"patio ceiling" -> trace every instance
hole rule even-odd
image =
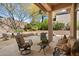
[[[52,20],[52,16],[55,17],[56,13],[55,11],[68,10],[66,11],[70,13],[70,20],[71,18],[70,22],[71,21],[70,25],[71,23],[70,30],[70,36],[74,38],[75,40],[76,38],[76,28],[77,30],[76,26],[77,20],[76,22],[77,16],[77,12],[76,12],[78,5],[75,3],[35,3],[35,5],[36,5],[42,10],[47,12],[48,18],[48,38],[49,42],[51,42],[53,38],[52,35],[53,37],[53,31],[52,26],[53,28],[52,23],[53,23]],[[54,11],[54,12],[53,13],[53,11]]]
[[[36,5],[41,9],[44,11],[48,12],[51,11],[62,9],[66,9],[70,7],[68,6],[71,6],[71,3],[35,3],[35,5]]]

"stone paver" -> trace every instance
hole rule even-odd
[[[20,55],[17,44],[16,42],[15,42],[11,44],[3,47],[3,48],[0,49],[0,55],[3,56],[20,56]],[[40,42],[40,37],[38,36],[31,36],[23,39],[27,40],[32,39],[34,44],[33,43],[32,49],[32,53],[28,55],[31,56],[43,56],[44,55],[43,51],[39,52],[38,52],[40,48],[40,47],[36,44]],[[59,38],[61,37],[53,37],[54,41],[53,39],[54,42],[51,42],[50,46],[51,44],[51,48],[48,48],[47,46],[46,51],[46,55],[48,56],[52,56],[53,48],[55,46],[56,42],[58,39]]]
[[[0,40],[0,56],[20,56],[20,55],[17,44],[15,40],[16,39],[9,39],[11,40],[3,41]],[[32,53],[27,56],[44,56],[44,55],[43,51],[39,52],[38,52],[40,48],[40,47],[36,44],[40,42],[40,36],[29,36],[31,37],[27,37],[23,38],[26,40],[24,41],[31,39],[32,39],[34,44],[33,43],[32,49]],[[50,44],[51,48],[46,48],[46,56],[52,56],[53,54],[52,55],[53,49],[55,46],[57,42],[63,35],[64,34],[61,35],[57,35],[53,37],[53,40]],[[65,34],[68,35],[68,33]],[[58,31],[57,34],[59,33]],[[54,31],[54,33],[55,33],[55,32]]]

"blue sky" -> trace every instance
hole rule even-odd
[[[27,16],[24,18],[25,22],[30,22],[32,18],[28,16],[30,16],[28,13],[28,12],[23,11],[21,12],[20,6],[17,4],[15,9],[14,18],[18,20],[19,19],[17,14],[18,14],[23,13],[21,14]],[[0,16],[5,17],[9,17],[9,14],[7,10],[2,6],[0,6]],[[19,13],[19,12],[20,12],[21,13]],[[22,17],[22,16],[21,15],[21,17]]]
[[[30,15],[28,11],[24,11],[25,10],[19,9],[21,8],[19,4],[16,4],[16,6],[13,13],[14,13],[14,17],[16,20],[21,19],[21,17],[24,19],[24,22],[28,22],[28,23],[31,22],[32,18]],[[3,6],[0,6],[0,16],[3,16],[3,17],[10,17],[8,11]],[[41,17],[40,17],[41,15],[39,15],[35,17],[37,19],[40,21],[42,20]],[[25,15],[26,17],[23,18],[22,16],[20,16],[18,17],[18,14]],[[30,6],[27,3],[28,7]],[[47,18],[46,16],[45,18]],[[22,13],[22,14],[21,13]],[[29,17],[30,16],[30,17]],[[20,17],[20,18],[19,17]]]
[[[0,16],[7,17],[9,16],[8,12],[6,10],[3,6],[0,6]]]
[[[22,17],[25,21],[25,22],[29,22],[27,23],[31,22],[32,18],[29,13],[28,11],[23,11],[25,10],[19,9],[22,7],[18,4],[15,5],[14,14],[14,18],[17,20],[22,18],[19,18],[20,17]],[[9,13],[8,12],[4,7],[0,5],[0,16],[7,17],[9,17]],[[39,16],[35,16],[36,19],[40,21],[42,20],[41,17],[41,15],[37,15]],[[23,18],[24,17],[20,16],[18,17],[18,14],[24,15],[27,16]],[[31,4],[26,4],[28,8]],[[46,17],[48,16],[44,17],[44,18],[48,18]],[[21,14],[21,13],[22,13],[23,14]],[[29,18],[29,16],[30,16],[30,17]]]
[[[9,17],[9,15],[6,9],[2,6],[0,6],[0,16],[7,17]],[[66,15],[61,15],[57,16],[57,21],[61,21],[60,20],[64,22],[68,20],[66,19],[70,19],[68,14]],[[32,17],[28,17],[31,15],[26,11],[22,11],[23,14],[21,14],[27,16],[24,18],[25,22],[29,22],[28,23],[32,20]],[[17,3],[15,11],[15,16],[14,14],[15,19],[19,20],[17,19],[19,19],[17,13],[18,15],[20,11],[20,7]],[[78,18],[79,14],[79,11],[77,14],[77,18],[79,21],[79,16]],[[41,18],[37,19],[41,21]],[[45,18],[47,18],[46,16]],[[29,8],[29,5],[28,6]]]

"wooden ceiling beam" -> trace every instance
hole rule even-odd
[[[57,10],[66,9],[70,8],[71,4],[72,3],[62,3],[54,5],[51,5],[47,3],[35,3],[35,5],[36,5],[42,10],[46,12],[53,11]]]
[[[33,3],[37,6],[42,10],[46,12],[48,11],[40,4],[42,3]]]
[[[46,3],[41,3],[41,4],[48,12],[53,10],[52,9],[47,3]]]
[[[52,8],[53,12],[55,10],[66,9],[70,8],[71,4],[70,3],[67,3],[63,4],[58,4],[53,6]]]

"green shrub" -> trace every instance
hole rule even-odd
[[[38,30],[38,28],[35,24],[35,26],[32,26],[32,30],[34,31]]]
[[[77,28],[79,31],[79,21],[77,21]]]
[[[21,29],[16,29],[15,32],[23,32],[23,30]]]
[[[25,31],[30,30],[30,31],[37,30],[48,30],[48,19],[46,19],[42,22],[38,22],[33,25],[30,23],[25,26],[24,30],[27,30]],[[61,23],[57,22],[53,24],[53,29],[56,30],[60,30],[64,28],[64,23]]]
[[[26,28],[27,26],[27,29],[32,29],[32,25],[31,24],[27,24]]]
[[[48,30],[48,20],[46,18],[41,24],[41,28],[39,29],[44,30]]]
[[[36,25],[38,29],[39,31],[41,27],[41,25],[43,23],[38,22],[37,21]]]
[[[53,30],[60,30],[64,28],[64,23],[59,23],[57,22],[53,24]]]
[[[30,23],[26,25],[25,24],[24,29],[25,31],[30,30],[32,29],[32,25]]]
[[[42,22],[37,22],[34,26],[38,28],[38,30],[48,30],[48,20],[46,19]]]

